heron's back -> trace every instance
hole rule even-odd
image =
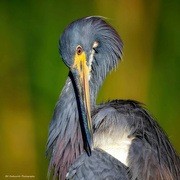
[[[100,149],[94,149],[90,157],[84,152],[79,158],[77,158],[71,167],[69,173],[67,177],[67,179],[78,180],[128,180],[127,167],[119,161],[104,151]]]

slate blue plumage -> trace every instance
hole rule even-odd
[[[86,17],[73,22],[67,26],[60,38],[59,45],[60,52],[62,59],[71,70],[74,63],[76,48],[79,44],[86,54],[86,64],[91,67],[89,85],[91,109],[93,128],[93,136],[98,138],[102,131],[110,136],[112,131],[116,131],[121,134],[122,129],[128,129],[128,133],[126,138],[133,138],[128,152],[128,165],[125,165],[106,152],[95,147],[92,151],[92,155],[88,156],[84,150],[84,144],[86,141],[82,127],[82,117],[76,89],[71,71],[70,72],[55,108],[54,114],[49,126],[49,135],[47,145],[46,157],[50,152],[49,173],[54,166],[54,180],[57,174],[59,179],[65,179],[67,173],[69,170],[68,179],[120,179],[124,180],[128,179],[135,180],[151,180],[155,179],[160,180],[180,180],[180,159],[174,148],[166,135],[158,124],[146,109],[143,104],[130,100],[116,100],[108,102],[104,104],[96,105],[96,97],[101,86],[108,73],[117,66],[119,60],[122,58],[123,44],[118,34],[115,29],[99,17]],[[93,42],[97,42],[99,46],[93,47]],[[93,59],[91,64],[90,59],[93,50]]]
[[[101,180],[127,180],[129,179],[128,174],[128,170],[126,166],[112,156],[100,149],[94,149],[92,152],[92,156],[90,157],[84,152],[82,155],[77,158],[71,167],[68,174],[67,179],[82,180],[94,180],[92,179]]]

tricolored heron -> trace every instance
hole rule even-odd
[[[118,60],[122,59],[123,44],[120,37],[114,28],[99,17],[86,17],[73,22],[66,27],[60,38],[59,45],[60,54],[63,61],[70,70],[69,74],[56,106],[53,116],[49,126],[49,134],[46,155],[50,154],[49,173],[54,166],[54,180],[56,175],[63,180],[67,174],[67,179],[139,179],[148,180],[152,179],[165,180],[176,180],[180,179],[180,160],[174,148],[158,123],[151,117],[149,112],[144,108],[142,104],[131,100],[115,100],[99,105],[95,104],[98,92],[107,74],[118,64]]]

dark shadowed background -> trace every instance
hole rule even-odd
[[[48,125],[51,119],[53,112],[56,103],[67,76],[68,70],[60,58],[58,50],[58,43],[60,35],[65,27],[72,21],[82,17],[93,15],[100,15],[110,18],[108,21],[119,33],[124,43],[124,53],[123,60],[117,69],[109,74],[100,91],[97,102],[120,98],[123,99],[133,99],[144,102],[157,119],[159,123],[167,133],[176,150],[180,155],[180,47],[180,0],[171,1],[165,0],[149,1],[141,0],[131,1],[133,0],[85,1],[81,0],[77,1],[69,0],[70,1],[54,0],[41,1],[29,0],[1,0],[0,3],[0,179],[7,179],[5,175],[32,175],[37,179],[46,179],[47,175],[48,161],[45,157],[46,143],[48,135]]]

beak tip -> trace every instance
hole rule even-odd
[[[92,153],[91,148],[89,144],[90,143],[87,143],[85,149],[88,156],[91,156]]]

